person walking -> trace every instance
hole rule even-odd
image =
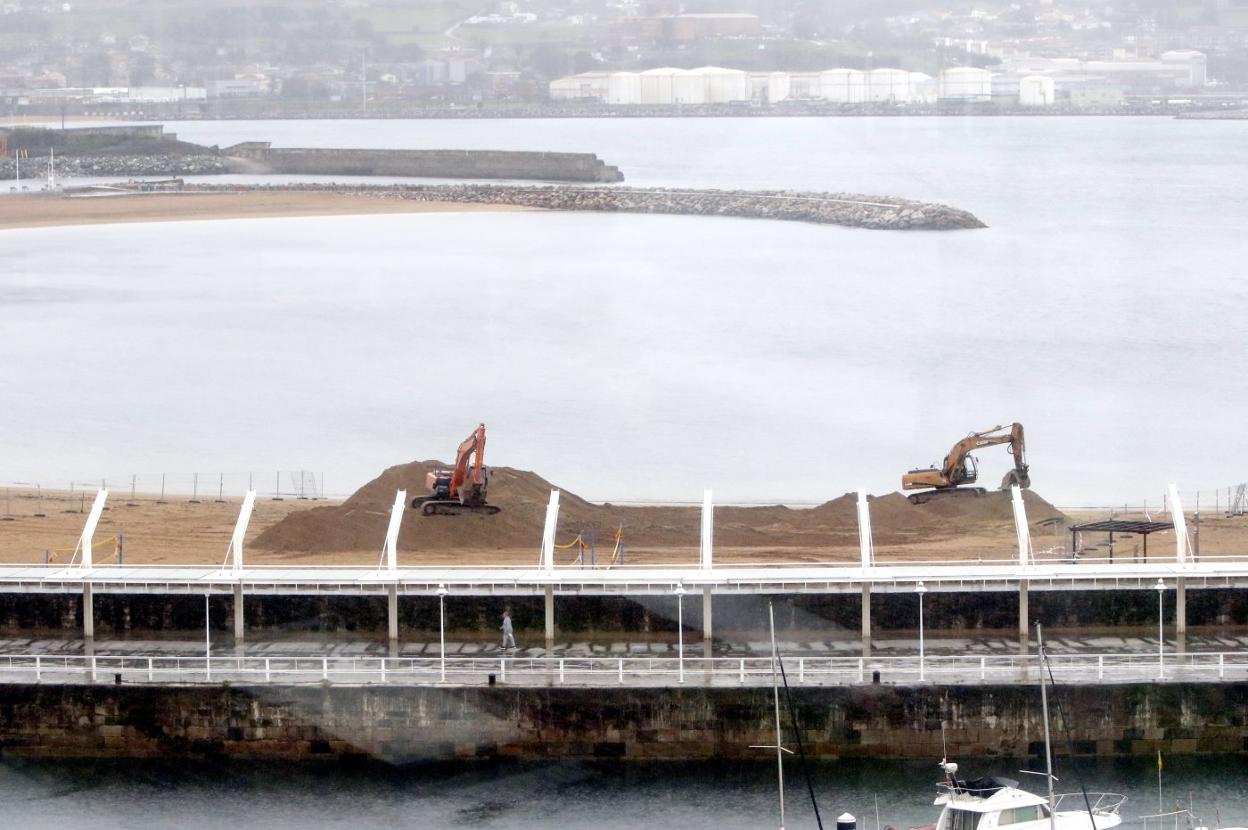
[[[510,646],[514,650],[516,647],[514,636],[513,626],[509,610],[505,610],[503,615],[501,628],[502,634],[502,644],[501,648],[505,651]]]

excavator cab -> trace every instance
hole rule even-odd
[[[964,474],[959,483],[960,484],[964,483],[969,484],[976,482],[978,477],[978,464],[977,459],[973,456],[968,454],[965,458],[964,463]]]

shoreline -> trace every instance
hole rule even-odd
[[[528,211],[537,209],[518,206],[433,200],[425,201],[380,199],[368,194],[327,190],[247,190],[240,192],[214,192],[188,191],[172,193],[137,193],[112,196],[70,197],[58,194],[33,193],[0,197],[0,231],[7,230],[84,225],[216,220],[418,213]]]
[[[983,228],[987,226],[970,212],[941,204],[865,194],[786,191],[506,185],[486,184],[438,185],[248,185],[178,184],[176,188],[158,192],[142,191],[143,183],[111,186],[124,189],[114,195],[98,196],[45,193],[0,198],[0,230],[79,224],[216,219],[499,210],[534,210],[728,217],[802,222],[874,230],[914,230],[945,231]]]

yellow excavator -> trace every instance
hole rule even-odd
[[[1008,490],[1013,484],[1025,488],[1030,487],[1029,468],[1025,461],[1025,446],[1023,426],[1017,422],[1007,426],[1000,425],[985,431],[971,434],[957,442],[946,456],[941,467],[911,470],[902,477],[902,490],[924,490],[907,496],[911,503],[920,504],[939,498],[958,496],[981,496],[987,492],[983,487],[963,487],[976,481],[978,474],[977,462],[970,452],[985,447],[1008,443],[1008,450],[1014,459],[1014,468],[1007,473],[1001,482],[1001,490]]]

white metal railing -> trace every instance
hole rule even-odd
[[[1041,548],[1033,554],[1031,565],[1107,565],[1125,571],[1138,564],[1176,565],[1174,551],[1159,545],[1159,550],[1151,552],[1146,564],[1142,555],[1133,559],[1128,553],[1113,556],[1084,554],[1074,557],[1062,546]],[[867,570],[883,571],[900,567],[946,568],[952,570],[970,565],[1019,568],[1018,553],[1003,552],[997,555],[956,558],[924,559],[891,559],[877,563]],[[855,557],[847,554],[824,562],[805,560],[784,560],[715,562],[715,569],[730,572],[735,570],[836,568],[862,570]],[[556,570],[569,572],[587,570],[628,572],[658,570],[678,570],[696,567],[697,547],[689,546],[685,562],[647,562],[614,566],[599,565],[595,567],[580,564],[575,560],[556,562]],[[244,570],[257,573],[303,571],[332,573],[380,570],[365,558],[356,564],[298,564],[247,563]],[[537,569],[534,565],[514,564],[428,564],[415,563],[400,565],[400,571],[417,573],[429,571],[448,572],[494,571],[504,574],[531,572]],[[199,572],[223,569],[209,563],[178,565],[146,563],[120,563],[111,561],[95,565],[103,569],[123,569],[130,572],[183,570]],[[63,570],[77,565],[64,561],[31,560],[2,563],[1,568]],[[1231,554],[1202,554],[1191,563],[1248,563],[1248,552]],[[637,552],[646,553],[647,549],[641,546]]]
[[[697,684],[760,686],[772,684],[772,669],[770,656],[704,658],[576,656],[552,657],[403,657],[219,656],[205,657],[122,654],[118,655],[0,655],[0,682],[33,683],[119,682],[124,684],[297,683],[428,685],[444,682],[450,685],[483,685],[493,681],[515,685],[670,686]],[[868,657],[784,656],[784,665],[790,686],[845,686],[876,683],[891,685],[963,685],[1036,683],[1040,675],[1036,657],[1023,655]],[[1160,665],[1156,654],[1086,654],[1049,656],[1057,683],[1195,682],[1248,681],[1248,652],[1167,653]]]
[[[1084,811],[1090,804],[1092,813],[1098,816],[1118,814],[1127,797],[1123,794],[1103,792],[1069,792],[1055,795],[1054,811],[1073,810]]]

